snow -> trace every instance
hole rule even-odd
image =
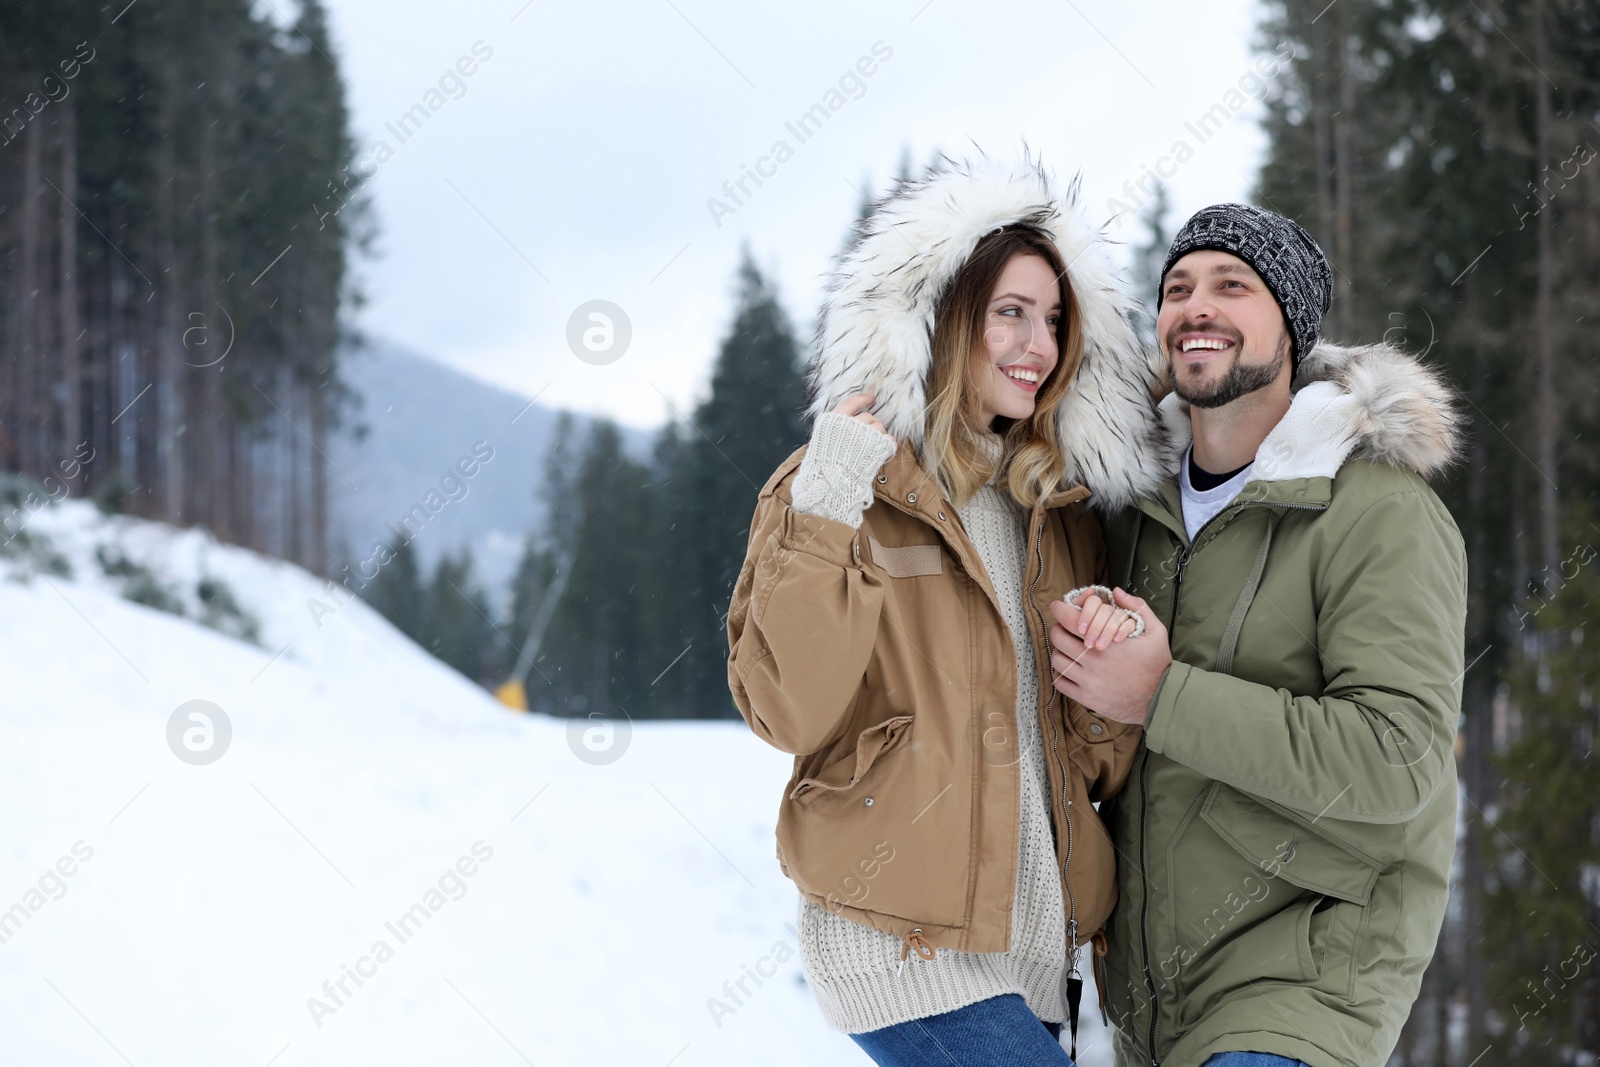
[[[336,600],[306,571],[187,531],[99,512],[71,499],[32,514],[27,527],[69,561],[71,578],[0,557],[0,809],[9,814],[0,867],[0,1062],[37,1065],[658,1064],[867,1064],[850,1039],[827,1030],[805,985],[794,942],[795,890],[778,870],[772,843],[777,799],[791,764],[736,723],[624,723],[598,758],[584,742],[591,724],[512,712],[412,644],[358,599]],[[177,757],[166,739],[175,709],[198,699],[222,708],[233,734],[220,759],[198,766]],[[128,602],[94,557],[113,544],[185,597],[189,619]],[[260,625],[258,645],[200,626],[194,587],[204,574],[223,579]],[[1109,1063],[1105,1038],[1091,1017],[1083,1041]],[[390,930],[416,904],[426,919]],[[308,600],[334,610],[316,621]],[[736,1002],[723,987],[746,978]],[[711,997],[734,1009],[714,1017]]]

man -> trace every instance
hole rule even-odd
[[[1174,445],[1169,481],[1114,522],[1110,538],[1117,604],[1144,617],[1146,635],[1102,647],[1076,636],[1094,612],[1053,604],[1057,689],[1108,719],[1144,724],[1145,737],[1128,786],[1105,813],[1119,856],[1119,903],[1111,922],[1106,995],[1117,1025],[1117,1064],[1382,1067],[1394,1047],[1438,938],[1455,838],[1456,792],[1453,741],[1458,723],[1467,581],[1464,546],[1449,513],[1423,480],[1455,458],[1458,425],[1449,389],[1413,359],[1387,347],[1341,348],[1316,342],[1331,295],[1331,272],[1319,247],[1296,223],[1266,210],[1228,203],[1199,211],[1180,231],[1164,265],[1157,332],[1175,390],[1161,405]]]

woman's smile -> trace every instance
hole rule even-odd
[[[1044,376],[1043,368],[1037,365],[1021,363],[995,367],[1012,385],[1027,394],[1032,395],[1038,392]]]

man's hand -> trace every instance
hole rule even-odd
[[[1092,711],[1119,722],[1143,725],[1149,704],[1172,657],[1167,630],[1142,599],[1115,588],[1116,605],[1138,612],[1147,628],[1139,638],[1119,641],[1104,648],[1094,647],[1076,634],[1081,612],[1063,601],[1052,602],[1050,609],[1057,622],[1050,632],[1052,673],[1056,690]]]

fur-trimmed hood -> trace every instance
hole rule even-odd
[[[1437,373],[1414,357],[1390,345],[1343,346],[1322,342],[1301,362],[1296,379],[1297,388],[1288,411],[1262,442],[1256,456],[1252,480],[1275,482],[1314,477],[1334,477],[1348,459],[1369,459],[1429,477],[1444,471],[1458,456],[1461,448],[1461,417],[1455,390]],[[1166,477],[1176,477],[1192,436],[1188,405],[1173,392],[1159,404],[1170,448],[1166,458]]]
[[[834,265],[808,370],[813,420],[852,394],[871,392],[878,398],[872,410],[891,434],[921,452],[934,321],[937,302],[982,237],[1009,223],[1028,222],[1050,234],[1063,258],[1078,304],[1085,347],[1082,365],[1059,409],[1058,440],[1065,461],[1065,481],[1089,487],[1099,508],[1116,510],[1152,490],[1163,477],[1163,436],[1153,400],[1155,375],[1132,322],[1139,304],[1124,292],[1103,231],[1090,225],[1082,214],[1077,180],[1059,197],[1041,164],[1028,158],[1010,167],[980,156],[967,161],[942,160],[919,180],[907,181],[878,202],[860,229],[858,243]]]

